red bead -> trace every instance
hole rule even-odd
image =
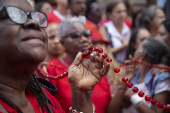
[[[98,51],[98,53],[103,53],[103,49],[101,48],[99,48]]]
[[[116,67],[115,69],[114,67],[114,72],[117,73],[121,72],[120,71],[120,69]]]
[[[63,76],[67,76],[68,75],[68,71],[67,71],[63,73]]]
[[[123,77],[122,80],[125,84],[126,83],[128,82],[128,78],[127,77]]]
[[[167,105],[164,107],[166,111],[170,111],[170,105]]]
[[[89,50],[88,49],[86,53],[89,55],[93,52]]]
[[[164,67],[165,70],[168,70],[168,67]]]
[[[93,48],[90,48],[87,50],[92,51],[93,51]]]
[[[102,56],[103,59],[105,59],[109,56],[105,53],[103,53]]]
[[[157,100],[153,99],[152,98],[151,103],[152,105],[156,105],[157,104]]]
[[[141,91],[138,93],[139,97],[143,97],[145,93],[142,91]]]
[[[145,65],[145,62],[141,61],[141,64],[144,65]]]
[[[146,101],[150,101],[151,100],[151,96],[147,95],[146,94],[145,99]]]
[[[135,93],[136,93],[140,90],[136,87],[135,87],[131,90]]]
[[[112,59],[108,57],[106,60],[107,62],[111,63],[112,61]]]
[[[160,102],[156,105],[160,108],[163,108],[164,106],[164,104]]]
[[[88,57],[89,55],[86,53],[82,53],[82,58],[84,59]]]
[[[93,50],[94,51],[98,51],[98,47],[94,47]]]
[[[129,63],[125,63],[126,66],[130,64]]]
[[[147,64],[150,68],[151,64],[150,63]]]
[[[138,61],[136,60],[133,61],[136,63],[138,63]]]
[[[154,64],[151,66],[156,68],[157,66]]]
[[[133,87],[133,83],[129,82],[128,81],[127,86],[128,88],[132,88]]]

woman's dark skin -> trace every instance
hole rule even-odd
[[[13,22],[9,19],[4,11],[0,13],[0,54],[1,52],[0,59],[0,92],[3,94],[16,105],[25,113],[33,113],[35,112],[31,104],[28,100],[25,94],[25,90],[31,77],[33,73],[37,68],[40,62],[41,62],[45,59],[47,48],[47,36],[44,30],[40,28],[38,22],[34,20],[29,18],[25,24],[21,25],[17,24]],[[92,61],[88,58],[83,60],[80,53],[79,53],[73,63],[69,69],[69,80],[72,90],[73,97],[72,101],[75,103],[72,103],[73,108],[79,111],[86,113],[92,112],[92,101],[91,97],[93,88],[97,82],[101,81],[101,75],[106,74],[109,68],[109,64],[106,64],[104,68],[100,70],[96,68],[96,65],[103,65],[101,58],[95,55],[89,57],[93,57],[99,60],[101,62]],[[0,7],[7,5],[15,6],[29,12],[35,11],[33,9],[27,1],[28,0],[0,0]],[[7,113],[4,107],[0,103],[0,109],[3,113]],[[29,40],[25,40],[23,39],[29,38]],[[35,37],[37,39],[31,39]],[[92,44],[91,46],[88,48],[92,48]],[[90,70],[91,67],[94,70]],[[86,85],[88,80],[88,86]],[[82,100],[80,104],[80,99]],[[42,41],[38,39],[44,40]]]

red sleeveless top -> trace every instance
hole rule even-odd
[[[64,112],[61,107],[57,100],[50,94],[46,90],[42,88],[45,93],[51,102],[52,102],[53,106],[52,106],[49,104],[53,112],[54,113],[64,113]],[[33,107],[34,111],[37,113],[41,113],[41,111],[40,106],[39,106],[37,101],[33,94],[27,89],[26,90],[26,96],[30,102]],[[10,113],[17,113],[17,110],[13,108],[6,103],[0,99],[0,104]],[[45,108],[46,107],[42,106],[42,110],[45,111],[42,113],[48,113]],[[2,113],[1,110],[0,113]]]

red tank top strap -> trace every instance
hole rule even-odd
[[[41,110],[36,98],[34,96],[27,88],[26,91],[26,95],[28,99],[36,113],[41,113]]]
[[[0,104],[10,113],[17,113],[17,109],[15,109],[8,105],[6,102],[2,101],[2,99],[0,99]],[[1,113],[1,112],[0,111],[0,113]]]

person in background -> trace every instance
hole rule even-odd
[[[133,4],[132,1],[130,1],[124,0],[123,3],[124,1],[127,10],[127,14],[128,14],[126,19],[125,20],[125,24],[130,28],[132,28],[132,21],[131,17],[134,15],[135,9]],[[98,22],[98,26],[101,26],[110,21],[110,19],[108,13],[110,13],[110,10],[106,9],[106,13],[105,16],[107,16],[103,19],[102,20],[99,24]],[[108,4],[110,3],[109,1]]]
[[[170,90],[170,73],[166,72],[160,73],[155,74],[157,75],[152,75],[151,71],[151,67],[145,66],[147,65],[138,64],[137,63],[135,67],[134,61],[132,60],[136,59],[139,60],[156,65],[161,63],[170,66],[170,60],[169,62],[170,56],[170,50],[168,46],[165,43],[155,39],[151,37],[143,41],[140,46],[136,50],[134,55],[134,59],[130,55],[129,59],[124,62],[130,64],[126,66],[125,65],[124,71],[122,75],[127,77],[129,81],[131,81],[132,82],[134,87],[138,87],[139,90],[144,92],[146,94],[144,95],[149,95],[156,100],[165,104],[166,106],[170,101],[170,96],[169,98]],[[110,106],[113,106],[109,113],[117,113],[123,106],[122,113],[168,113],[164,110],[166,109],[161,109],[157,106],[155,106],[150,104],[152,103],[145,101],[145,99],[138,96],[138,93],[133,93],[133,91],[129,89],[127,89],[127,84],[123,83],[122,82],[121,88],[114,97]],[[136,74],[136,69],[138,70]]]
[[[86,5],[86,0],[58,0],[56,1],[58,5],[56,10],[55,10],[51,13],[47,15],[48,17],[48,21],[49,23],[52,22],[60,23],[61,21],[65,20],[65,18],[72,16],[84,16],[84,20],[86,24],[86,28],[90,30],[96,30],[98,29],[96,25],[87,19],[86,20],[85,13],[87,8]],[[69,13],[68,11],[69,9]]]
[[[57,100],[51,95],[48,91],[41,87],[34,72],[37,68],[39,64],[45,59],[48,45],[48,38],[44,29],[48,24],[48,20],[45,14],[40,12],[36,12],[26,0],[0,0],[0,46],[0,63],[0,112],[3,113],[64,113],[64,112]],[[73,63],[70,67],[68,71],[69,80],[70,86],[72,90],[72,102],[71,107],[79,112],[88,113],[93,113],[92,104],[92,94],[94,86],[104,77],[108,71],[110,65],[109,63],[105,64],[102,60],[102,57],[97,56],[93,53],[89,56],[90,58],[83,59],[80,52],[76,57]],[[92,49],[94,45],[90,45],[87,49]],[[98,61],[90,60],[97,57]],[[104,65],[104,68],[98,68],[102,66]],[[88,81],[88,85],[86,82],[83,81]]]
[[[55,0],[45,0],[48,2],[52,5],[53,9],[56,9],[57,4]]]
[[[96,47],[101,48],[103,48],[103,52],[107,54],[109,58],[110,57],[112,59],[112,63],[114,66],[115,67],[119,67],[119,63],[115,60],[109,48],[110,42],[104,39],[102,35],[98,30],[94,30],[92,33],[92,35],[90,36],[92,40],[92,44]],[[122,72],[122,68],[119,74],[115,73],[113,67],[110,67],[110,69],[108,73],[107,74],[107,79],[110,86],[111,96],[113,97],[116,93],[118,89],[121,82],[121,78],[120,73]]]
[[[60,39],[58,38],[57,31],[58,24],[54,23],[50,23],[46,29],[45,30],[48,36],[48,48],[46,60],[49,61],[56,58],[61,59],[59,58],[64,58],[66,55],[65,51],[60,42]]]
[[[130,39],[127,53],[126,58],[127,60],[129,57],[129,55],[132,55],[133,58],[134,54],[135,51],[144,40],[150,36],[152,35],[150,33],[147,29],[143,28],[136,28],[138,29],[134,29],[132,32]]]
[[[142,14],[140,19],[139,24],[140,27],[144,27],[148,29],[150,31],[151,35],[155,37],[157,35],[158,31],[159,28],[161,24],[165,19],[165,15],[162,9],[161,9],[154,5],[153,5],[151,6],[150,6],[144,10]]]
[[[43,12],[43,13],[47,14],[51,12],[52,12],[53,9],[50,3],[46,2],[40,2],[35,5],[35,9],[36,11]]]
[[[170,37],[170,20],[166,19],[168,20],[166,20],[163,22],[162,23],[158,30],[158,35],[157,33],[156,39],[157,39],[164,42],[170,47],[170,39],[169,41]],[[169,72],[169,70],[164,69],[160,69],[154,68],[153,67],[152,74],[161,73],[166,71]],[[166,66],[164,67],[168,66],[164,64],[159,64],[159,66],[164,66],[162,67]]]
[[[139,28],[139,21],[141,17],[142,13],[143,10],[139,10],[135,12],[133,16],[133,17],[132,21],[133,19],[132,26],[132,30],[137,29],[135,28]]]
[[[103,13],[103,9],[101,8],[97,2],[94,2],[88,5],[90,6],[87,8],[86,15],[87,19],[96,24],[97,26],[100,21],[101,23]]]
[[[54,23],[50,23],[46,29],[45,30],[47,34],[48,38],[48,49],[47,54],[45,59],[40,65],[40,66],[43,70],[44,72],[48,74],[47,70],[47,66],[49,61],[57,58],[58,59],[65,58],[66,56],[65,50],[64,49],[60,42],[60,41],[57,35],[57,28],[58,24]],[[37,71],[35,72],[38,76],[39,77],[46,79],[43,75],[38,72],[40,71]]]
[[[87,8],[87,4],[86,6],[87,1],[85,0],[68,0],[69,6],[70,12],[71,10],[71,15],[74,16],[83,16],[84,17],[84,21],[87,29],[92,30],[97,30],[98,29],[97,26],[98,25],[96,25],[92,22],[87,19],[86,18],[85,16]]]
[[[104,24],[105,29],[100,29],[101,32],[104,37],[111,42],[111,51],[113,54],[115,58],[119,63],[123,63],[125,59],[127,50],[127,48],[130,36],[130,30],[129,28],[124,22],[127,17],[127,10],[125,5],[124,2],[118,2],[112,1],[108,4],[107,9],[108,15],[110,19],[109,22],[105,23]]]
[[[157,33],[156,39],[163,41],[170,47],[170,20],[165,20],[161,25],[158,30],[158,35]]]
[[[61,59],[57,59],[57,58],[50,61],[49,60],[49,65],[47,66],[47,70],[50,75],[55,76],[59,75],[66,71],[73,62],[76,56],[76,55],[79,51],[84,52],[87,48],[90,43],[91,45],[91,37],[90,39],[91,31],[89,30],[87,30],[84,22],[84,18],[80,16],[78,17],[72,17],[68,18],[60,23],[57,30],[60,41],[63,46],[67,52],[65,53],[67,54],[66,58]],[[108,82],[106,77],[104,77],[95,87],[93,91],[92,99],[93,101],[93,111],[97,113],[102,113],[106,112],[108,104],[109,104],[111,98],[110,89]],[[63,77],[65,78],[55,80],[49,79],[49,81],[55,85],[57,87],[58,91],[54,96],[59,102],[66,113],[70,113],[70,111],[68,109],[72,102],[71,88],[69,84],[68,77],[69,76]],[[88,80],[87,83],[85,84],[88,84]],[[97,61],[99,60],[97,59],[96,59]],[[103,67],[98,67],[101,68]]]
[[[57,4],[57,8],[52,11],[51,13],[47,14],[48,19],[48,23],[54,22],[59,24],[61,21],[65,20],[65,18],[69,17],[70,13],[69,15],[68,2],[67,0],[55,0]]]
[[[125,21],[125,22],[129,28],[132,28],[132,18],[134,14],[135,10],[135,8],[131,0],[124,0],[125,5],[127,9],[127,17]]]

